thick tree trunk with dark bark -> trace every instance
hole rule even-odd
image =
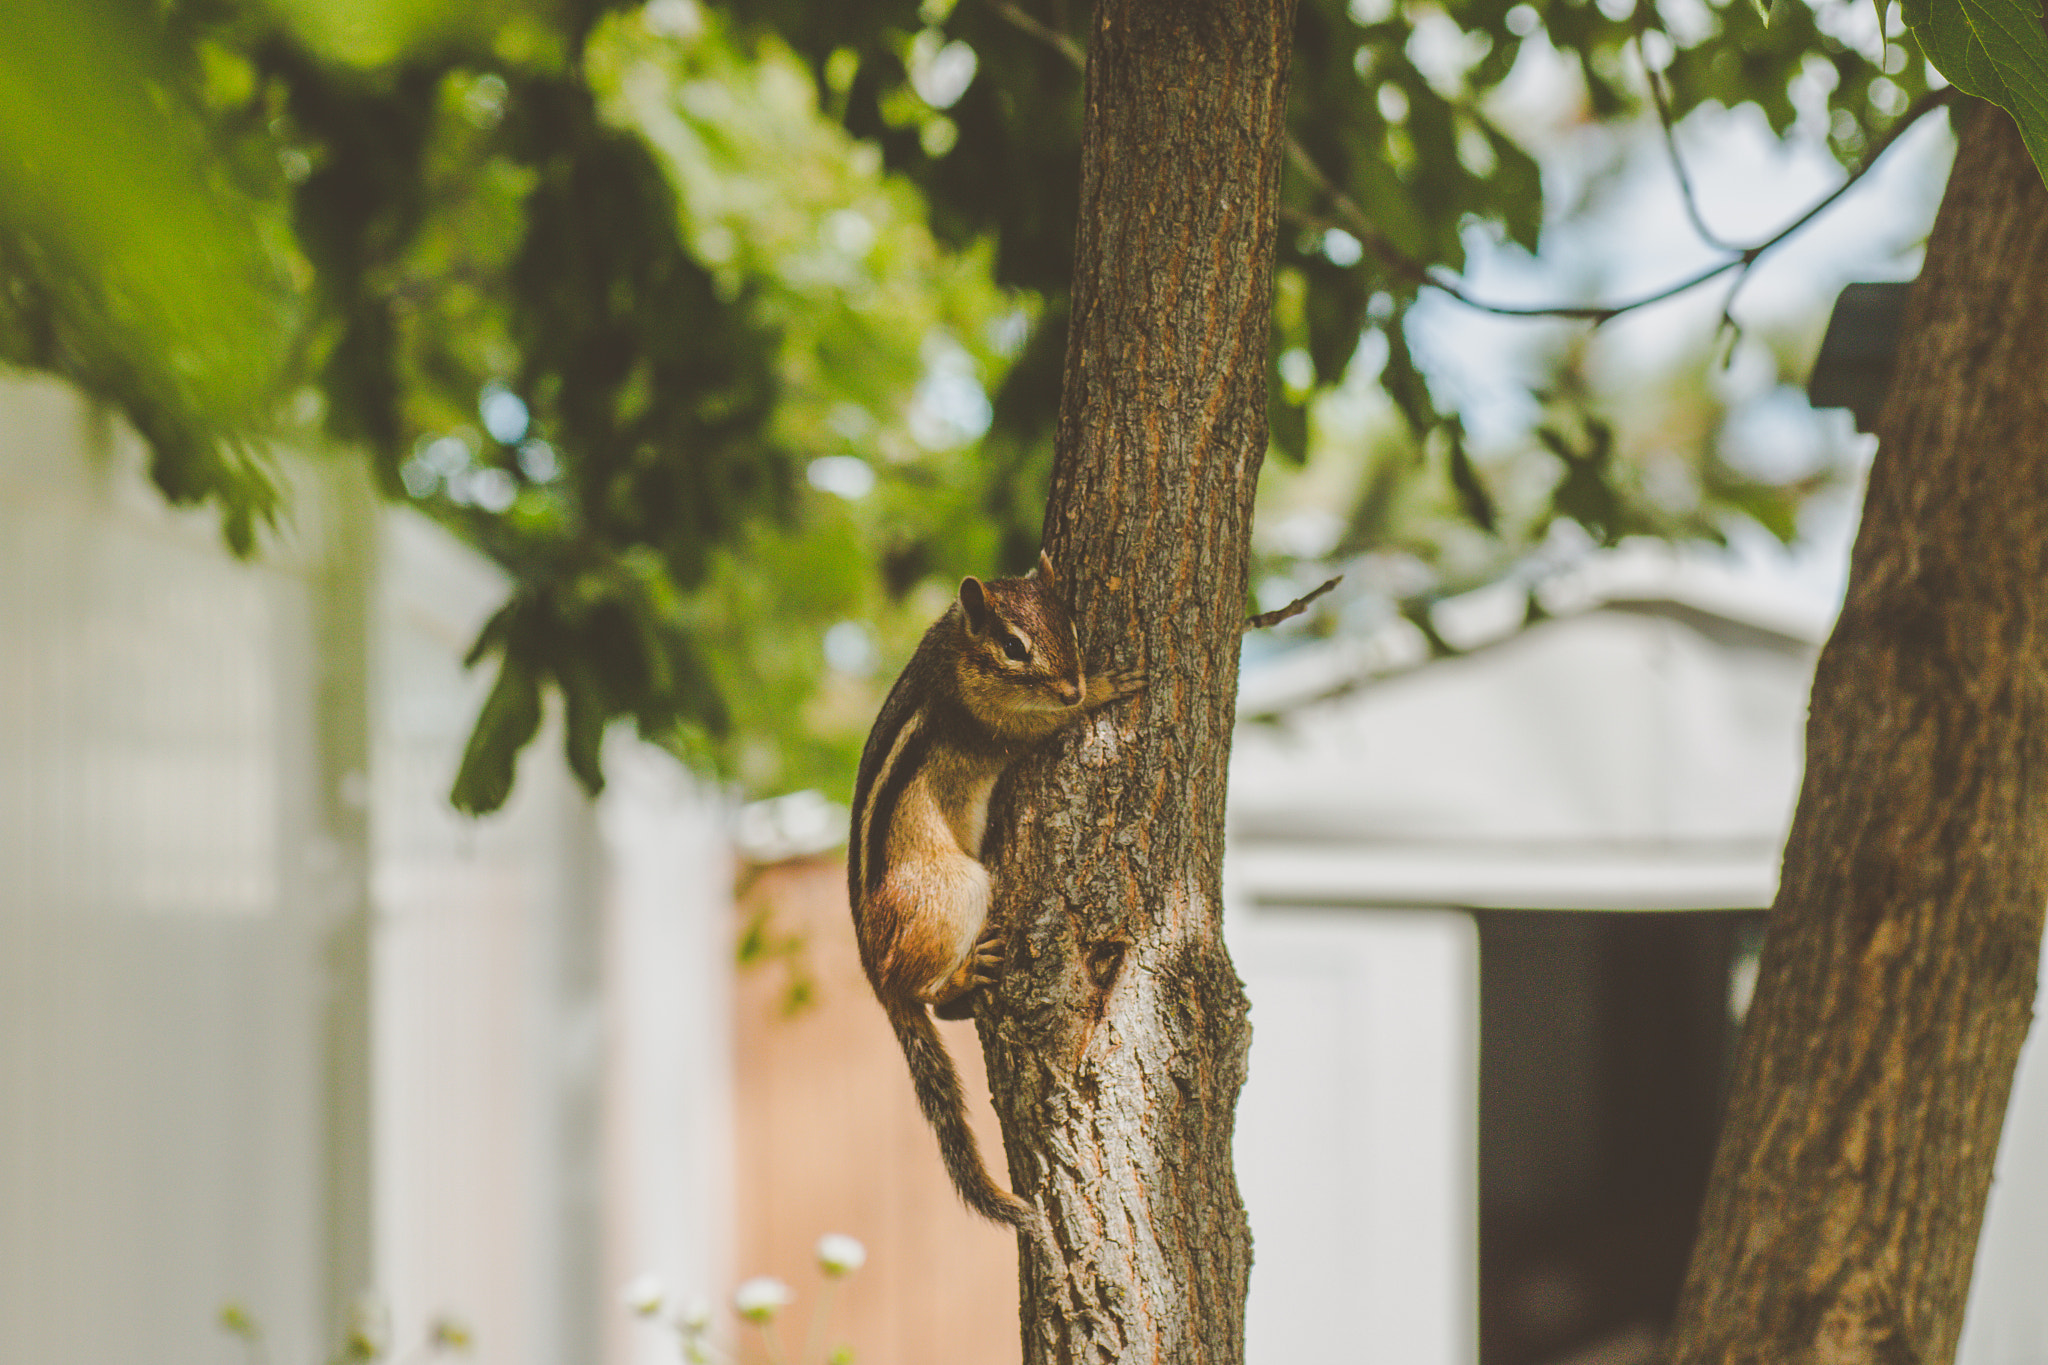
[[[1808,763],[1710,1189],[1669,1352],[1673,1362],[1946,1363],[1953,1358],[2013,1071],[2030,1016],[2048,887],[2048,196],[2008,116],[1981,104],[1962,115],[1960,151],[1910,304],[1841,619],[1819,663],[1809,720]]]
[[[1239,1362],[1250,1240],[1232,1169],[1231,1135],[1249,1038],[1244,997],[1221,940],[1220,857],[1253,497],[1267,442],[1267,349],[1292,0],[1101,0],[1089,49],[1080,226],[1057,460],[1044,534],[1093,665],[1143,666],[1147,690],[1108,709],[1045,758],[1022,767],[996,812],[996,921],[1009,935],[1008,967],[982,1025],[1014,1190],[1047,1215],[1048,1239],[1020,1238],[1025,1362]]]

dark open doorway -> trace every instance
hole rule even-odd
[[[1752,952],[1763,916],[1758,912],[1478,912],[1481,987],[1480,1122],[1481,1365],[1630,1365],[1650,1358],[1675,1305],[1712,1156],[1745,956]]]

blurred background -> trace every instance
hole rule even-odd
[[[681,1359],[668,1317],[701,1299],[722,1350],[762,1359],[762,1340],[725,1306],[746,1275],[789,1282],[783,1345],[905,1365],[1016,1360],[1014,1245],[956,1207],[852,951],[839,856],[854,760],[887,684],[959,578],[1031,564],[1049,471],[1072,255],[1086,6],[982,0],[723,6],[686,0],[51,0],[18,7],[0,33],[0,1360],[274,1362],[468,1355],[503,1364]],[[1232,784],[1227,926],[1256,1027],[1237,1155],[1256,1242],[1250,1359],[1611,1365],[1650,1359],[1676,1292],[1798,776],[1806,685],[1840,593],[1870,439],[1802,391],[1843,284],[1911,278],[1951,149],[1897,15],[1842,2],[1302,0],[1274,313],[1271,452],[1260,492],[1251,611],[1346,575],[1306,616],[1248,638]],[[2048,1353],[2048,1065],[2023,1059],[1963,1346],[1974,1365]],[[817,1236],[831,1231],[868,1248],[815,1337]],[[1841,202],[1778,243],[1776,233],[1855,176]]]

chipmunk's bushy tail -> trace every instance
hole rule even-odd
[[[922,1004],[886,1007],[909,1069],[920,1108],[937,1136],[942,1160],[963,1202],[973,1211],[997,1223],[1021,1229],[1036,1223],[1035,1210],[994,1182],[987,1169],[967,1119],[967,1109],[959,1075],[928,1012]]]

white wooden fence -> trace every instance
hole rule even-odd
[[[683,1283],[722,1284],[726,1236],[728,872],[716,806],[658,754],[614,745],[612,789],[599,804],[583,799],[547,739],[524,758],[512,807],[482,823],[455,816],[444,797],[487,676],[464,674],[459,656],[505,588],[489,567],[421,518],[380,508],[351,463],[293,460],[290,524],[255,564],[228,557],[208,516],[169,513],[143,479],[136,441],[60,385],[0,378],[0,1360],[67,1365],[235,1361],[216,1314],[235,1301],[261,1321],[275,1365],[329,1358],[361,1293],[379,1296],[401,1348],[447,1313],[474,1331],[477,1359],[500,1365],[668,1359],[673,1347],[623,1315],[616,1286],[646,1268]]]

